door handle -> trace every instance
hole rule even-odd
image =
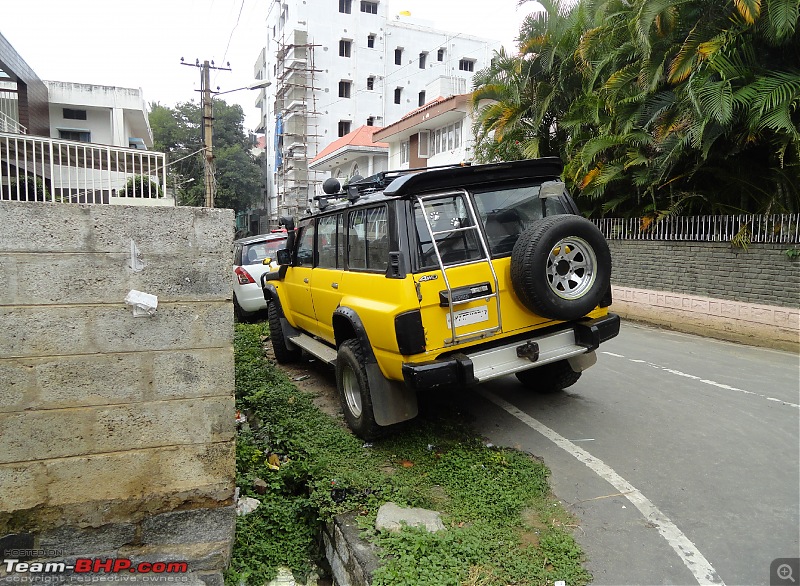
[[[337,282],[333,282],[331,285],[332,288],[334,289],[338,289],[339,285]]]
[[[309,283],[309,279],[308,278],[304,278],[303,281],[303,282],[307,284]]]

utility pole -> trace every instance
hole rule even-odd
[[[226,67],[216,67],[213,61],[205,60],[201,65],[198,58],[194,66],[201,68],[201,86],[203,113],[203,134],[205,165],[205,207],[214,208],[215,189],[213,142],[213,116],[212,93],[210,86],[210,70],[214,69],[230,71],[230,66],[228,62]],[[184,62],[181,57],[181,64],[191,66],[192,64]]]
[[[214,175],[213,136],[213,112],[210,85],[210,66],[209,61],[205,60],[203,64],[201,89],[203,98],[203,127],[205,166],[205,206],[213,209],[215,196]]]

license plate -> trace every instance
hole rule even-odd
[[[456,328],[474,324],[487,321],[489,320],[489,314],[488,307],[484,306],[472,308],[455,312],[454,313],[455,324]],[[446,313],[446,323],[448,328],[451,328],[450,314]]]

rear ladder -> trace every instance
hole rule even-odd
[[[499,282],[489,252],[488,246],[479,225],[473,204],[467,193],[461,193],[466,203],[471,226],[454,228],[450,230],[434,231],[423,201],[435,199],[443,199],[441,194],[415,197],[430,235],[436,259],[446,287],[450,322],[451,337],[443,341],[446,346],[483,338],[502,331],[502,325],[499,291]],[[483,296],[462,300],[453,301],[452,288],[446,270],[479,263],[487,263],[494,283],[493,292]],[[483,253],[482,259],[452,264],[446,267],[442,259],[436,239],[436,235],[475,231]],[[497,324],[491,327],[458,335],[456,331],[455,310],[456,306],[491,298],[496,300]]]

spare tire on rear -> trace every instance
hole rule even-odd
[[[515,292],[525,307],[544,317],[565,321],[580,318],[597,306],[610,287],[611,265],[611,254],[604,236],[591,221],[577,215],[556,215],[537,220],[533,225],[521,233],[512,251],[511,260],[511,280]]]

